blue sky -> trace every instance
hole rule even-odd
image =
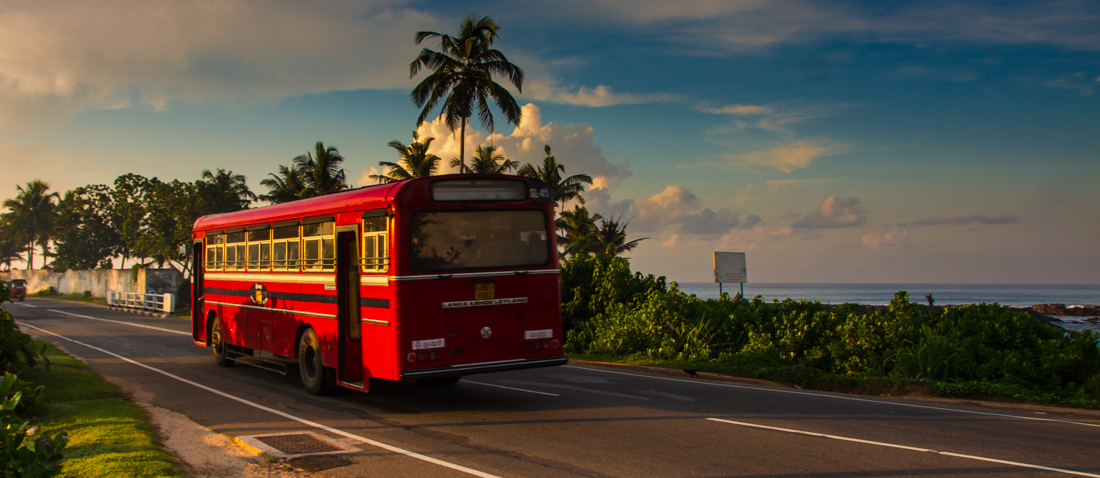
[[[1098,283],[1100,207],[1100,7],[1094,2],[914,2],[884,7],[877,2],[661,1],[462,2],[370,1],[363,2],[143,1],[0,2],[0,197],[14,196],[16,185],[41,177],[59,192],[89,183],[108,183],[123,172],[193,181],[204,168],[222,167],[245,174],[256,191],[261,178],[320,140],[339,148],[354,179],[396,156],[385,144],[392,140],[410,141],[418,111],[409,99],[408,64],[418,51],[412,36],[418,29],[453,33],[460,19],[472,12],[488,13],[503,25],[497,46],[528,74],[522,93],[515,93],[526,115],[518,128],[499,117],[494,137],[476,129],[465,138],[468,148],[491,141],[520,162],[538,161],[547,142],[570,172],[592,174],[600,187],[586,194],[595,211],[631,219],[631,235],[650,238],[629,256],[637,269],[682,281],[711,280],[711,251],[747,251],[751,281],[828,282],[1041,282]],[[439,124],[424,124],[419,132],[436,137],[437,155],[457,156],[458,138]]]

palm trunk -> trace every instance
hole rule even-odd
[[[33,251],[34,247],[33,241],[29,244],[28,251],[28,256],[27,269],[30,270],[34,270],[33,265],[33,258],[34,256]]]
[[[464,134],[466,122],[466,118],[462,118],[461,126],[460,131],[460,174],[465,174],[464,151]]]

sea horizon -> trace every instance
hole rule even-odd
[[[867,305],[887,305],[898,291],[907,291],[912,302],[927,303],[926,295],[931,294],[935,305],[958,305],[976,303],[994,303],[1016,307],[1027,307],[1038,304],[1059,303],[1069,306],[1080,305],[1100,305],[1100,284],[1049,283],[832,283],[791,282],[750,282],[744,284],[744,297],[751,299],[759,295],[766,301],[791,299],[836,304],[849,302]],[[704,299],[719,297],[719,284],[712,282],[678,282],[680,290]],[[722,290],[734,295],[741,291],[742,283],[722,283]]]

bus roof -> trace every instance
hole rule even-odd
[[[258,223],[286,221],[312,216],[320,216],[388,205],[399,188],[410,180],[385,184],[368,186],[322,196],[227,213],[214,214],[200,217],[196,220],[193,230],[198,231],[239,227]]]
[[[208,215],[198,218],[193,227],[193,231],[205,231],[236,228],[266,223],[275,223],[312,217],[327,216],[340,213],[382,208],[391,205],[401,189],[413,184],[419,184],[440,180],[468,179],[469,180],[505,178],[524,181],[536,181],[530,178],[520,176],[489,174],[456,174],[410,179],[386,184],[374,185],[316,197],[228,213]],[[540,203],[549,204],[553,201],[547,194]]]

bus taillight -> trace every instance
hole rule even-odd
[[[560,344],[556,338],[552,340],[530,340],[526,342],[526,347],[528,351],[536,351],[554,349],[558,348]]]
[[[440,360],[442,357],[442,351],[436,350],[431,351],[411,352],[407,355],[407,360],[410,362],[423,362]]]

